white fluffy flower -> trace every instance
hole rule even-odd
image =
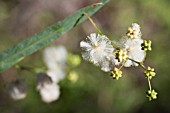
[[[133,38],[141,38],[142,34],[140,30],[140,26],[136,23],[132,23],[131,27],[128,28],[127,36],[132,39]]]
[[[67,59],[67,52],[64,46],[58,46],[56,47],[49,47],[44,50],[44,61],[49,69],[55,69],[62,68],[62,70],[65,66],[65,63]]]
[[[48,76],[50,76],[53,82],[57,83],[65,77],[65,72],[64,71],[60,69],[54,69],[56,70],[52,69],[49,69],[51,70],[47,70],[47,72],[46,72]]]
[[[16,100],[20,100],[25,98],[26,97],[26,93],[21,92],[17,87],[14,87],[13,90],[14,91],[10,93],[12,94],[10,94],[12,99]]]
[[[38,75],[36,81],[37,85],[37,89],[39,92],[43,101],[47,103],[50,103],[57,100],[59,98],[60,94],[60,88],[56,83],[52,81],[51,77],[50,77],[44,73],[42,73]]]
[[[41,87],[39,91],[41,96],[42,100],[47,103],[50,103],[57,100],[59,98],[60,94],[60,89],[59,85],[55,84],[56,83],[52,83],[50,84],[47,83],[45,84],[44,85],[42,88]]]
[[[141,49],[141,45],[143,42],[143,40],[139,38],[135,39],[128,39],[125,44],[123,49],[127,51],[128,58],[129,58],[138,62],[142,62],[145,58],[146,52],[145,51]],[[138,64],[130,60],[127,60],[124,65],[126,67],[134,66],[138,66]]]
[[[10,83],[9,82],[8,88],[8,92],[10,96],[13,100],[20,100],[25,98],[27,94],[26,93],[26,85],[24,81],[22,80],[24,79],[19,79],[15,81],[14,81]]]
[[[105,58],[106,59],[102,61],[104,62],[100,62],[100,65],[99,63],[101,70],[102,70],[106,72],[108,72],[112,70],[113,70],[113,69],[115,65],[119,65],[120,64],[117,59],[116,59],[114,54],[107,54],[109,55]]]
[[[89,34],[91,35],[87,37],[89,38],[86,38],[86,41],[81,41],[80,43],[80,47],[81,47],[83,51],[82,53],[82,57],[86,60],[98,65],[99,63],[105,59],[108,54],[112,53],[114,49],[113,48],[109,39],[104,35],[99,35],[101,34],[96,35],[94,32],[93,34]]]
[[[65,67],[66,62],[67,58],[67,52],[64,46],[59,46],[55,47],[49,47],[44,50],[44,61],[46,64],[48,68],[47,73],[52,79],[55,83],[57,83],[65,77],[65,74],[63,70]]]
[[[114,55],[112,55],[114,50],[114,49],[111,44],[111,41],[104,35],[103,35],[92,33],[93,34],[89,34],[91,35],[87,37],[85,41],[81,41],[80,44],[81,49],[82,47],[82,55],[83,59],[87,60],[88,61],[89,61],[97,66],[101,67],[102,70],[107,72],[108,71],[113,67],[114,63],[112,62],[114,59]]]

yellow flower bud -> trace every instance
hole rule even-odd
[[[152,50],[151,45],[152,42],[149,40],[148,41],[144,40],[145,41],[141,44],[142,50],[147,51],[151,51]]]
[[[154,99],[157,99],[157,95],[158,93],[154,90],[148,90],[147,93],[147,97],[149,98],[149,102],[150,101]]]
[[[146,71],[144,72],[147,78],[152,79],[152,76],[153,78],[156,74],[154,70],[154,68],[148,67]]]
[[[133,37],[134,39],[137,34],[136,30],[135,30],[130,27],[129,26],[127,33],[126,33],[128,37],[132,39]]]
[[[116,60],[117,58],[119,62],[123,62],[122,61],[127,59],[128,55],[127,57],[127,51],[125,51],[121,49],[119,50],[117,50],[116,55]]]
[[[116,68],[113,68],[115,69],[111,72],[111,76],[114,77],[112,78],[118,80],[121,76],[122,78],[122,71],[120,69]]]

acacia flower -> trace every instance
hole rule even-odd
[[[50,76],[53,82],[57,83],[63,79],[64,79],[65,75],[65,72],[63,70],[59,69],[48,69],[50,70],[46,70],[48,71],[46,72],[48,76]]]
[[[51,47],[47,47],[44,51],[44,55],[43,53],[44,57],[43,56],[44,60],[44,61],[48,68],[47,72],[46,72],[48,75],[49,76],[52,78],[53,82],[57,83],[65,77],[64,69],[66,64],[67,56],[67,51],[65,47],[63,46],[55,46]]]
[[[49,47],[45,48],[43,55],[44,61],[48,68],[49,69],[59,69],[57,68],[63,69],[65,66],[67,58],[67,51],[64,46],[52,46],[54,47]]]
[[[140,26],[136,23],[132,23],[131,27],[129,27],[127,32],[126,35],[129,36],[127,37],[131,39],[136,38],[141,38],[142,35],[140,30]]]
[[[139,38],[135,39],[128,39],[124,45],[123,50],[126,50],[127,52],[128,58],[129,58],[135,61],[139,62],[143,62],[144,58],[145,60],[146,53],[145,51],[141,49],[141,45],[143,42],[143,40]],[[138,64],[130,60],[127,60],[124,65],[126,67],[134,66],[138,66]]]
[[[52,80],[49,76],[44,73],[42,73],[38,75],[36,81],[37,85],[37,89],[39,92],[41,96],[43,102],[44,101],[46,103],[50,103],[57,100],[59,98],[60,94],[60,89],[59,85],[58,85],[52,81]]]
[[[13,100],[20,100],[25,98],[27,94],[26,93],[26,88],[27,90],[26,85],[23,79],[17,79],[17,80],[10,82],[8,86],[7,87],[8,92],[10,96]]]
[[[157,92],[151,89],[151,84],[150,81],[152,77],[156,75],[154,69],[149,67],[146,69],[143,63],[144,60],[146,55],[146,51],[151,51],[151,40],[147,41],[142,39],[142,35],[139,24],[134,23],[129,27],[127,32],[125,36],[118,41],[113,41],[111,42],[98,28],[89,16],[87,16],[92,23],[96,29],[100,34],[97,34],[93,33],[88,36],[85,41],[80,41],[80,46],[82,50],[82,56],[84,60],[88,61],[101,68],[101,70],[105,71],[106,72],[111,72],[111,76],[115,79],[118,80],[121,76],[122,78],[122,71],[120,70],[123,66],[125,67],[136,66],[140,65],[144,70],[145,68],[145,74],[148,79],[149,88],[150,90],[147,91],[147,96],[149,100],[156,99],[157,97]],[[118,68],[115,68],[118,66],[116,65],[122,65]]]
[[[97,66],[101,67],[101,69],[107,72],[108,71],[113,67],[114,63],[113,63],[115,58],[113,54],[114,49],[115,50],[111,44],[111,41],[104,35],[103,35],[92,33],[93,34],[89,34],[91,35],[87,37],[85,41],[81,41],[80,44],[81,49],[82,47],[82,55],[83,59],[92,63],[96,65]]]

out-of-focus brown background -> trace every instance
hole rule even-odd
[[[148,53],[145,64],[155,67],[157,75],[152,81],[153,86],[158,92],[158,99],[151,102],[145,97],[145,93],[148,88],[147,82],[144,76],[142,69],[138,67],[136,68],[125,68],[123,78],[117,81],[116,80],[112,80],[108,73],[104,73],[98,68],[89,63],[84,61],[75,70],[79,73],[79,78],[77,82],[73,84],[67,80],[63,80],[60,84],[61,88],[61,95],[58,101],[48,104],[43,103],[35,87],[35,75],[26,71],[18,71],[14,68],[9,69],[4,72],[0,73],[0,113],[48,113],[46,112],[55,113],[130,113],[170,113],[170,83],[170,68],[169,61],[170,50],[169,52],[170,44],[170,13],[170,0],[110,0],[110,2],[93,16],[92,17],[95,22],[104,33],[108,35],[111,40],[118,39],[125,34],[128,27],[134,22],[140,24],[144,39],[148,39],[152,40],[152,44],[153,50]],[[13,45],[14,45],[46,27],[66,17],[81,8],[96,2],[101,2],[98,0],[0,0],[0,52]],[[85,21],[85,22],[62,36],[53,43],[53,45],[64,45],[69,52],[80,54],[79,42],[92,32],[96,32],[95,30],[89,21]],[[6,93],[6,85],[12,80],[20,76],[26,79],[28,89],[27,96],[24,100],[16,101],[11,100]],[[44,65],[42,58],[42,50],[30,56],[26,57],[22,64],[32,66],[31,67]]]

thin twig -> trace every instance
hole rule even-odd
[[[83,14],[87,17],[94,27],[98,32],[99,34],[103,34],[101,31],[94,22],[90,16],[86,13]]]

